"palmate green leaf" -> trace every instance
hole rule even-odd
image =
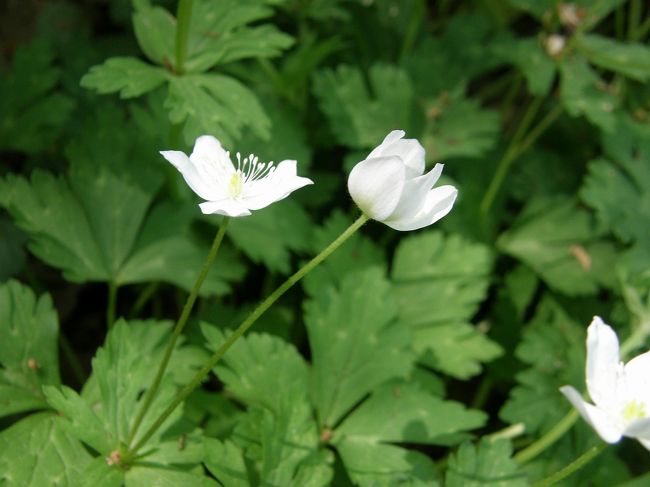
[[[394,66],[383,64],[374,64],[368,72],[369,91],[360,70],[346,65],[341,65],[335,70],[321,70],[314,75],[313,90],[321,109],[327,116],[330,128],[341,143],[352,148],[364,148],[373,147],[385,137],[387,133],[396,128],[408,130],[411,125],[413,94],[410,79],[404,70]]]
[[[159,163],[155,149],[128,136],[131,125],[127,123],[124,131],[116,130],[114,126],[125,125],[122,113],[113,109],[104,109],[96,120],[88,124],[87,130],[67,150],[71,163],[67,177],[57,177],[39,170],[34,172],[30,180],[9,174],[4,180],[0,178],[0,206],[6,207],[17,225],[28,234],[30,251],[48,264],[62,270],[66,278],[74,282],[107,281],[121,285],[159,280],[169,282],[189,290],[195,281],[197,273],[207,254],[209,242],[201,241],[191,234],[190,224],[199,213],[196,207],[159,204],[150,209],[153,198],[162,182],[162,173],[156,172],[150,164],[154,161]],[[203,295],[228,292],[227,281],[240,279],[245,271],[225,246],[220,265],[212,268],[202,291]]]
[[[290,264],[291,252],[303,251],[308,250],[312,231],[312,223],[307,212],[295,200],[287,199],[276,203],[246,218],[235,219],[229,224],[228,235],[237,247],[244,251],[249,258],[255,262],[264,264],[269,270],[286,274],[290,272],[291,268]]]
[[[173,66],[175,62],[175,56],[174,47],[176,32],[176,21],[172,15],[166,10],[159,6],[152,5],[149,0],[134,0],[133,4],[135,11],[133,15],[133,22],[134,32],[141,49],[150,60],[157,64],[167,66]]]
[[[253,133],[262,138],[269,138],[270,122],[254,93],[239,81],[229,76],[214,74],[193,74],[171,78],[169,86],[169,93],[164,106],[169,112],[169,117],[173,124],[185,123],[184,134],[188,144],[193,143],[197,136],[207,133],[216,135],[225,146],[230,146],[233,140],[241,137],[243,128],[248,127]]]
[[[480,108],[479,102],[465,97],[462,89],[457,89],[451,92],[444,92],[435,99],[426,103],[425,109],[428,117],[422,142],[427,152],[427,157],[438,160],[454,157],[478,157],[490,150],[496,143],[499,130],[499,116],[497,112]]]
[[[309,370],[306,362],[292,345],[277,337],[263,334],[252,334],[238,340],[224,357],[223,362],[215,368],[215,372],[224,383],[228,391],[248,406],[248,413],[239,421],[235,431],[234,440],[247,452],[245,457],[255,459],[257,472],[264,485],[279,485],[300,487],[304,485],[327,485],[332,474],[327,455],[320,453],[317,425],[313,417],[308,399]],[[245,478],[225,467],[232,460],[236,466],[239,448],[227,442],[223,444],[215,441],[206,443],[208,455],[207,466],[216,477],[227,485],[238,485],[236,480],[243,483]],[[210,348],[215,349],[225,340],[224,332],[204,324],[202,328]],[[214,451],[208,451],[210,443],[215,447]]]
[[[561,101],[568,113],[573,116],[583,115],[591,122],[605,131],[612,131],[615,127],[617,119],[616,110],[619,104],[619,99],[607,90],[607,86],[597,73],[591,68],[584,58],[577,56],[573,56],[563,60],[560,66],[560,74],[561,84],[560,89]]]
[[[350,415],[343,422],[334,432],[333,444],[338,445],[339,441],[365,442],[370,447],[378,443],[394,443],[447,444],[456,442],[464,438],[463,432],[483,426],[487,418],[484,413],[474,410],[468,410],[460,403],[444,400],[421,390],[416,385],[406,384],[385,386],[377,390]]]
[[[343,441],[337,446],[337,450],[343,461],[346,472],[355,484],[361,487],[392,487],[397,485],[408,487],[435,487],[439,485],[439,476],[436,466],[430,458],[424,454],[413,450],[409,450],[390,444],[378,444],[370,445],[364,441]]]
[[[382,249],[359,231],[354,234],[329,257],[321,264],[308,274],[303,280],[303,285],[307,293],[313,296],[317,296],[325,288],[333,284],[338,287],[347,274],[371,267],[381,267],[386,266]],[[311,248],[314,253],[320,252],[328,245],[351,224],[352,220],[342,214],[339,210],[334,210],[322,226],[314,230]]]
[[[66,420],[66,426],[71,434],[105,457],[127,439],[129,428],[140,406],[143,391],[151,384],[170,334],[170,324],[154,322],[125,322],[120,320],[113,327],[107,337],[104,347],[100,348],[93,360],[93,372],[81,395],[69,388],[46,387],[44,391],[51,406],[62,413]],[[176,390],[176,385],[188,381],[195,370],[205,358],[205,354],[195,347],[186,347],[179,345],[172,357],[167,373],[145,419],[139,431],[141,436],[172,399]],[[177,410],[151,439],[148,445],[156,445],[167,427],[180,417],[181,411]],[[178,463],[182,463],[183,455],[178,454]],[[149,459],[155,461],[155,456]]]
[[[446,238],[438,231],[427,231],[415,236],[408,237],[402,240],[396,251],[392,273],[394,292],[399,305],[399,322],[407,327],[412,335],[412,346],[419,356],[419,361],[428,366],[455,377],[464,379],[480,373],[482,362],[487,362],[501,355],[501,348],[472,326],[469,321],[486,295],[489,274],[492,267],[492,256],[485,245],[469,243],[456,234]]]
[[[585,330],[576,324],[557,303],[547,296],[542,301],[533,320],[526,326],[522,340],[514,353],[518,359],[530,367],[516,375],[518,384],[511,392],[510,397],[499,413],[500,417],[509,423],[525,423],[526,432],[533,435],[546,431],[556,424],[572,407],[559,391],[559,387],[569,384],[579,388],[584,382]]]
[[[463,444],[456,453],[450,457],[446,474],[446,487],[481,487],[487,485],[497,487],[524,487],[529,485],[526,475],[512,458],[512,447],[508,441],[503,439],[494,441],[484,438],[475,446],[469,443]]]
[[[40,487],[44,486],[77,487],[84,470],[91,460],[91,456],[79,442],[66,431],[62,424],[62,418],[50,413],[38,413],[27,417],[15,423],[0,433],[0,484],[4,487]]]
[[[393,378],[406,377],[411,369],[414,357],[407,349],[410,339],[408,330],[396,323],[397,305],[393,297],[394,291],[380,269],[373,268],[348,274],[342,281],[338,290],[331,286],[323,289],[305,304],[305,318],[312,358],[312,395],[318,417],[319,424],[323,427],[335,427],[344,415],[361,399],[379,385]]]
[[[212,475],[225,487],[247,487],[251,486],[246,468],[243,450],[230,440],[226,440],[222,442],[213,438],[205,438],[205,465]]]
[[[0,369],[0,417],[35,409],[48,408],[41,389],[43,385],[58,385],[60,382],[58,356],[58,319],[49,295],[44,295],[39,298],[27,287],[12,280],[0,286]]]
[[[104,64],[93,66],[81,80],[81,86],[88,89],[93,89],[101,94],[119,92],[121,98],[130,98],[140,96],[156,88],[166,81],[168,74],[164,69],[152,66],[134,57],[115,57],[107,59]]]
[[[598,218],[613,230],[617,237],[626,242],[632,243],[637,242],[642,243],[647,242],[650,232],[650,132],[644,127],[630,120],[622,119],[613,133],[604,135],[603,144],[607,158],[601,158],[590,162],[589,169],[580,192],[581,198],[590,206],[596,210]]]
[[[575,42],[577,49],[592,63],[600,67],[611,70],[633,79],[643,82],[650,79],[650,48],[645,45],[639,43],[625,42],[625,43],[601,36],[592,34],[576,36]]]
[[[557,197],[552,199],[542,199],[532,200],[511,227],[499,237],[498,244],[499,249],[527,264],[553,289],[571,296],[594,294],[602,287],[610,287],[615,284],[612,272],[616,257],[615,250],[612,244],[602,239],[603,231],[597,227],[591,214],[577,207],[575,200],[568,197]]]
[[[251,27],[246,25],[273,15],[273,11],[262,2],[247,0],[226,0],[216,3],[210,0],[200,0],[193,6],[190,27],[190,35],[188,41],[188,54],[185,68],[192,72],[203,72],[216,65],[253,57],[275,57],[294,42],[290,36],[281,32],[271,25],[264,25]]]
[[[72,99],[54,90],[61,76],[60,70],[53,66],[54,58],[54,49],[43,40],[37,40],[19,47],[14,51],[11,69],[7,76],[0,75],[0,92],[4,95],[0,96],[0,148],[33,154],[46,149],[57,139],[75,104]]]

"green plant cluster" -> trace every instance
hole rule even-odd
[[[462,0],[179,0],[106,0],[98,2],[9,2],[3,9],[3,62],[0,81],[0,485],[14,487],[72,486],[372,487],[407,486],[526,486],[552,475],[601,441],[557,390],[564,384],[584,388],[585,330],[593,315],[600,315],[629,341],[626,353],[646,351],[650,317],[650,7],[641,0]],[[214,134],[231,152],[254,153],[264,160],[298,159],[298,173],[316,182],[279,203],[230,222],[223,245],[201,289],[199,300],[144,420],[137,440],[255,304],[347,227],[360,213],[346,192],[347,172],[395,128],[424,145],[428,163],[445,162],[445,179],[460,189],[453,212],[433,227],[406,235],[371,221],[295,287],[225,354],[205,383],[184,401],[126,464],[120,457],[186,296],[195,281],[222,217],[202,214],[177,171],[159,155],[159,150],[190,150],[197,135]],[[648,451],[628,438],[559,484],[639,487],[650,482]],[[566,426],[546,447],[535,447],[557,427]],[[19,33],[5,27],[26,17],[30,19]]]

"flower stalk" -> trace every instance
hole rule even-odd
[[[224,217],[223,221],[217,232],[203,267],[184,305],[182,312],[174,329],[170,340],[165,351],[157,372],[151,385],[146,393],[141,407],[131,428],[127,441],[128,446],[132,443],[143,420],[152,402],[159,387],[177,341],[188,319],[201,287],[206,278],[219,249],[226,231],[230,218]]]
[[[189,29],[193,4],[193,0],[179,0],[177,8],[177,14],[176,18],[177,22],[176,28],[175,49],[175,70],[177,74],[184,74],[184,65],[187,53],[187,46],[189,34]]]
[[[363,214],[322,251],[295,273],[291,276],[253,310],[248,316],[215,352],[187,385],[179,391],[174,399],[144,434],[135,445],[130,448],[128,455],[133,458],[176,408],[196,389],[229,349],[256,321],[268,309],[289,289],[323,261],[337,249],[364,224],[368,221],[368,217]]]
[[[592,447],[579,457],[565,467],[551,475],[533,484],[533,487],[547,487],[557,483],[579,470],[604,451],[607,445],[606,443],[600,443]]]

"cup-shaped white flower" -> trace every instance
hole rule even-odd
[[[586,344],[587,348],[586,377],[587,390],[594,404],[586,402],[578,391],[569,385],[559,388],[604,441],[608,443],[616,443],[624,436],[637,439],[650,451],[650,351],[639,355],[624,364],[619,359],[619,344],[616,333],[596,315],[588,328]]]
[[[297,176],[297,162],[293,160],[284,160],[276,165],[272,162],[262,164],[254,154],[243,158],[237,152],[237,162],[235,166],[231,160],[230,153],[224,150],[220,143],[215,137],[205,135],[197,138],[193,151],[189,157],[181,151],[161,151],[161,155],[176,167],[192,190],[205,201],[199,205],[203,214],[218,214],[234,217],[249,216],[252,210],[258,210],[286,197],[292,192],[302,187],[313,183],[310,179]]]
[[[437,164],[432,170],[425,174],[425,150],[416,139],[403,139],[405,132],[401,130],[395,130],[388,134],[382,143],[352,169],[348,179],[348,189],[352,198],[367,217],[384,223],[394,229],[402,231],[415,230],[432,224],[446,215],[451,210],[457,195],[457,189],[450,185],[433,188],[440,176],[443,168],[443,164]]]

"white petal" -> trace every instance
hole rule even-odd
[[[650,407],[650,350],[631,359],[624,367],[626,387],[628,388],[628,396],[636,398],[646,403],[647,407]]]
[[[232,217],[238,217],[247,216],[251,214],[249,210],[238,201],[231,199],[225,199],[218,201],[210,201],[199,204],[201,211],[205,214],[217,214]]]
[[[458,192],[456,188],[450,185],[445,185],[431,190],[427,195],[423,207],[414,215],[406,218],[395,220],[390,219],[383,222],[395,230],[404,231],[416,230],[425,227],[434,223],[449,213],[452,208],[457,196]]]
[[[348,189],[352,198],[366,216],[376,220],[382,221],[391,215],[401,198],[405,180],[405,167],[399,157],[381,157],[363,160],[353,168],[348,178]]]
[[[619,385],[619,378],[622,372],[622,366],[619,360],[619,346],[618,339],[614,331],[597,316],[595,316],[588,328],[587,341],[586,383],[589,394],[595,404],[608,410],[620,398],[616,398]]]
[[[650,418],[642,418],[634,421],[627,425],[622,435],[635,438],[642,438],[650,441]]]
[[[402,130],[393,130],[387,135],[379,146],[378,146],[368,155],[366,159],[386,156],[385,149],[393,143],[401,139],[405,136],[405,132]]]
[[[192,161],[182,151],[161,151],[160,154],[171,163],[172,163],[181,174],[188,185],[197,195],[206,200],[215,199],[219,193],[215,191],[215,187],[210,185],[208,181],[200,175]]]
[[[615,443],[619,441],[623,435],[620,427],[608,413],[584,401],[579,392],[570,386],[564,386],[559,389],[569,400],[582,416],[595,430],[602,439],[608,443]]]
[[[429,173],[412,179],[406,179],[403,191],[403,196],[395,209],[392,213],[389,219],[390,221],[407,220],[415,217],[424,206],[427,200],[427,196],[441,175],[444,165],[438,163]]]
[[[405,131],[397,130],[390,133],[379,146],[370,153],[367,159],[381,157],[399,156],[407,167],[407,178],[411,178],[419,176],[423,174],[425,167],[425,150],[417,139],[403,139]]]
[[[215,159],[225,152],[219,140],[212,136],[204,135],[197,138],[190,158]]]
[[[263,179],[252,181],[246,183],[241,198],[242,203],[248,208],[252,210],[260,209],[286,197],[294,191],[300,188],[313,183],[310,179],[297,176],[297,161],[293,160],[286,160],[279,163],[273,173]]]

